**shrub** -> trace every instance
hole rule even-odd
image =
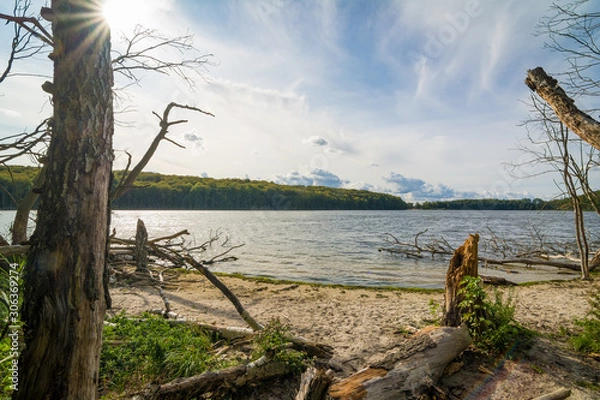
[[[462,321],[468,325],[474,345],[489,354],[498,354],[510,350],[510,354],[523,349],[530,345],[534,333],[520,325],[514,318],[515,305],[511,294],[504,300],[503,295],[498,290],[494,290],[494,300],[490,301],[486,292],[483,288],[481,277],[465,277],[458,293],[464,297],[458,306],[462,311]]]
[[[588,314],[585,318],[575,320],[576,325],[582,328],[582,331],[578,334],[570,338],[570,340],[576,350],[580,352],[591,353],[600,353],[600,292],[591,293],[589,300],[591,308]]]

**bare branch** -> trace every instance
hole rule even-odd
[[[204,79],[202,73],[210,63],[211,54],[202,54],[193,44],[193,35],[188,34],[172,37],[165,36],[154,30],[147,29],[139,25],[134,29],[133,36],[129,37],[122,36],[121,41],[125,46],[123,51],[113,50],[113,70],[127,79],[133,84],[139,84],[142,79],[139,73],[148,71],[163,74],[173,74],[181,79],[192,88],[196,87],[195,77]],[[181,58],[169,59],[173,54],[182,56]],[[191,58],[183,58],[189,54]]]
[[[30,32],[29,28],[16,21],[15,19],[28,20],[36,20],[31,17],[26,17],[32,2],[29,0],[23,2],[15,0],[13,11],[13,16],[9,16],[5,14],[0,14],[0,19],[14,22],[14,32],[11,44],[11,49],[5,69],[0,75],[0,83],[4,81],[11,73],[14,62],[21,59],[29,58],[42,51],[45,45],[44,43],[35,46],[30,40],[37,34]]]
[[[174,142],[166,137],[169,127],[175,124],[187,122],[183,120],[174,121],[174,122],[169,121],[169,114],[173,108],[179,108],[192,111],[199,112],[206,115],[214,117],[212,113],[204,111],[196,107],[170,102],[164,110],[162,117],[154,111],[152,112],[159,120],[159,125],[161,128],[159,132],[142,158],[129,174],[124,174],[118,186],[113,191],[110,198],[113,200],[123,195],[134,187],[133,184],[135,180],[148,163],[154,154],[162,140],[166,140],[180,147],[182,146]]]

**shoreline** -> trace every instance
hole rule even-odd
[[[276,318],[290,327],[292,334],[334,347],[334,356],[330,363],[338,377],[347,376],[375,362],[394,347],[409,332],[413,332],[433,324],[432,304],[443,304],[444,295],[442,290],[408,290],[401,288],[348,287],[287,281],[279,281],[219,274],[219,278],[231,290],[254,319],[265,324]],[[467,391],[482,385],[487,388],[489,394],[482,398],[493,400],[536,397],[562,386],[573,389],[572,400],[600,398],[600,360],[577,354],[567,348],[565,332],[575,332],[574,318],[583,318],[589,309],[588,296],[591,290],[600,290],[600,280],[596,274],[594,281],[568,281],[535,283],[530,285],[499,289],[503,294],[511,293],[515,301],[515,318],[524,326],[539,333],[536,343],[524,360],[482,360],[476,361],[494,375],[483,373],[473,366],[467,353],[464,360],[465,366],[451,378]],[[173,311],[189,320],[216,326],[241,327],[247,326],[228,299],[202,275],[193,271],[182,273],[166,271],[162,273],[167,284],[164,290]],[[111,287],[110,293],[113,300],[112,314],[124,311],[134,316],[146,311],[165,308],[157,289],[140,281]],[[596,382],[591,389],[578,387],[582,381]]]

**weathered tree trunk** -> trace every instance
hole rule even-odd
[[[50,13],[46,13],[52,21],[54,50],[50,57],[54,60],[52,139],[48,150],[47,179],[42,189],[36,229],[31,240],[32,244],[24,274],[24,299],[22,313],[26,346],[19,360],[19,387],[12,397],[16,399],[93,399],[97,397],[97,383],[103,319],[109,298],[106,289],[106,260],[109,220],[108,197],[111,179],[113,122],[112,99],[112,77],[109,30],[101,17],[101,3],[89,0],[52,0]]]
[[[149,273],[148,264],[148,253],[147,248],[148,234],[144,222],[139,218],[137,222],[136,239],[135,248],[136,272]]]
[[[461,302],[461,297],[458,293],[462,281],[465,276],[478,276],[478,248],[479,234],[470,235],[463,245],[456,250],[452,258],[446,275],[445,292],[445,303],[444,316],[442,320],[442,325],[455,327],[461,325],[461,315],[457,305]]]
[[[30,213],[39,195],[36,191],[38,188],[42,187],[45,181],[46,167],[42,166],[32,188],[23,199],[19,202],[13,223],[12,232],[12,245],[18,245],[27,241],[27,232]]]
[[[526,85],[535,92],[550,105],[558,117],[565,125],[593,147],[600,150],[600,123],[590,116],[578,109],[574,102],[558,84],[557,80],[548,75],[540,66],[528,71],[525,81]]]
[[[449,327],[426,329],[407,340],[398,347],[393,354],[388,355],[383,361],[361,371],[342,381],[331,386],[329,393],[330,397],[337,400],[398,400],[420,398],[436,386],[438,381],[447,365],[467,348],[471,341],[467,327],[464,325],[459,328]]]

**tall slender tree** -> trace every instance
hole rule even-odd
[[[108,300],[106,288],[106,259],[109,220],[108,203],[113,155],[112,148],[113,127],[112,78],[109,29],[102,17],[101,2],[94,0],[52,0],[50,9],[43,10],[44,17],[52,22],[52,37],[54,69],[53,83],[45,88],[52,93],[54,112],[50,125],[52,136],[48,151],[46,180],[41,190],[37,224],[25,270],[22,317],[24,323],[25,345],[19,364],[19,390],[14,392],[13,399],[96,399],[102,324]]]

